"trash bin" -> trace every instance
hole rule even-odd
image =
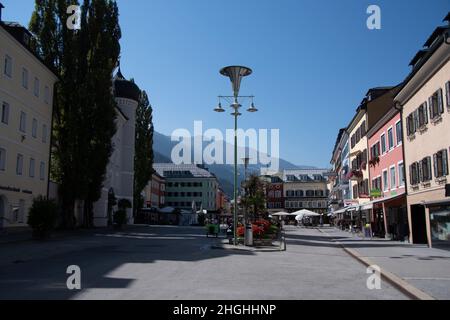
[[[248,246],[253,246],[253,235],[252,224],[247,224],[245,230],[245,245]]]

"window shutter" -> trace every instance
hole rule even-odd
[[[415,183],[413,177],[413,164],[409,166],[409,170],[410,168],[409,173],[410,177],[408,178],[410,178],[410,182],[413,186]]]
[[[423,180],[422,164],[422,161],[420,161],[416,164],[418,164],[418,181],[416,182],[422,182]]]
[[[427,102],[424,102],[423,106],[424,116],[424,121],[425,119],[424,123],[427,124],[428,124],[428,115]]]
[[[428,157],[426,158],[427,162],[427,174],[428,180],[431,180],[432,178],[431,160],[431,157]]]
[[[437,159],[437,154],[435,154],[433,155],[434,169],[434,173],[435,177],[438,177],[439,176],[438,172]]]
[[[406,123],[407,135],[408,136],[411,134],[410,129],[410,117],[409,115],[406,119]]]
[[[446,84],[446,93],[447,107],[450,108],[450,82],[449,80]]]
[[[433,119],[435,118],[435,115],[433,111],[433,101],[432,97],[429,97],[428,101],[428,105],[429,109],[430,118]]]
[[[438,108],[439,114],[442,114],[444,112],[443,103],[443,95],[441,87],[438,91]]]
[[[447,149],[444,149],[442,153],[443,153],[442,156],[443,169],[443,173],[445,176],[449,174],[448,163],[448,153]]]

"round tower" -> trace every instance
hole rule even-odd
[[[117,162],[114,171],[115,179],[113,187],[118,200],[123,199],[128,199],[133,204],[134,168],[135,140],[135,131],[136,111],[141,91],[135,83],[126,79],[121,72],[120,67],[113,81],[114,94],[117,105],[118,115],[115,150]],[[132,223],[132,210],[128,211],[129,222]]]

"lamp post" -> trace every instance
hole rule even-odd
[[[229,66],[221,69],[220,74],[229,78],[232,84],[233,96],[219,96],[219,105],[213,110],[217,112],[222,112],[226,111],[222,108],[221,99],[232,99],[232,102],[230,106],[233,110],[232,116],[234,116],[234,208],[233,217],[234,245],[237,245],[237,183],[237,177],[238,173],[237,164],[237,117],[242,115],[239,111],[241,105],[238,101],[238,98],[248,98],[253,99],[250,108],[246,111],[250,112],[254,112],[258,111],[254,105],[253,100],[254,96],[239,96],[240,85],[243,77],[249,76],[253,72],[250,68],[242,66]]]

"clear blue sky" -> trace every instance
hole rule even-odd
[[[290,0],[118,0],[121,15],[122,39],[122,71],[126,77],[134,77],[141,88],[148,92],[154,109],[154,123],[157,131],[169,135],[175,128],[186,128],[193,132],[193,120],[203,120],[204,127],[224,130],[233,126],[231,115],[213,113],[218,94],[231,95],[229,81],[218,74],[220,67],[232,64],[242,64],[253,68],[253,75],[245,79],[241,88],[241,94],[255,94],[260,112],[253,114],[246,113],[239,119],[241,128],[279,128],[281,138],[280,153],[283,158],[297,164],[327,167],[338,129],[347,125],[368,88],[396,84],[403,80],[410,70],[407,64],[450,9],[450,0],[391,0],[387,1],[345,0],[340,1]],[[34,5],[34,0],[0,0],[6,7],[3,19],[17,21],[27,25]],[[366,9],[371,4],[380,5],[382,14],[382,29],[370,31],[366,26]]]

